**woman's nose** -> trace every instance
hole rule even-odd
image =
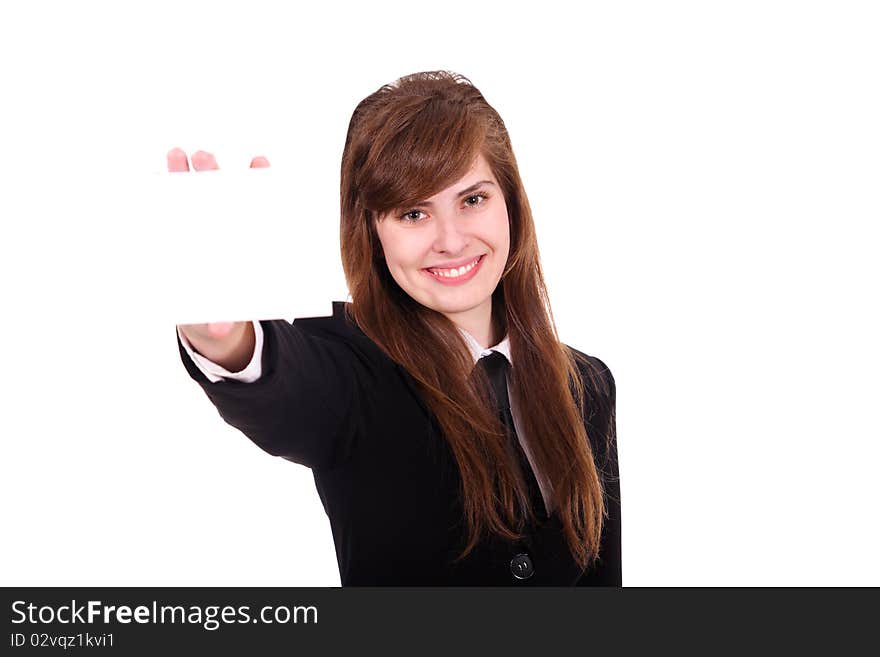
[[[434,225],[436,229],[434,244],[434,249],[439,252],[458,253],[465,249],[468,243],[468,238],[466,233],[462,229],[461,220],[454,215],[444,216],[438,215]]]

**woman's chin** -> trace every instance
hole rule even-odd
[[[477,295],[463,291],[442,295],[442,299],[435,295],[431,299],[419,300],[421,304],[435,311],[446,315],[466,313],[477,309],[488,303],[491,308],[491,295]]]

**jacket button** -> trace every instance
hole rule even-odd
[[[510,568],[512,573],[516,579],[524,580],[530,578],[534,573],[534,568],[531,560],[528,554],[520,553],[513,557],[510,563]]]

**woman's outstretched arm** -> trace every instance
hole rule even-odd
[[[225,421],[238,429],[268,453],[311,467],[326,467],[335,464],[349,453],[356,429],[358,398],[352,353],[341,343],[312,336],[282,319],[258,322],[244,321],[177,325],[177,337],[182,361],[191,377],[200,385]],[[172,172],[188,172],[189,168],[186,153],[177,147],[167,153],[168,169]],[[191,158],[195,171],[219,169],[214,155],[198,150]],[[216,376],[205,370],[213,364],[231,373],[241,372],[246,366],[258,373],[254,377]],[[264,157],[256,157],[250,162],[251,169],[270,166]],[[198,363],[192,351],[211,362]]]

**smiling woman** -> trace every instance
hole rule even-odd
[[[377,217],[375,226],[390,274],[401,289],[418,302],[447,316],[458,326],[466,330],[482,344],[498,344],[503,336],[486,334],[491,324],[492,294],[501,278],[508,258],[510,241],[509,220],[503,195],[490,195],[489,189],[499,187],[484,156],[479,153],[472,168],[460,179],[445,189],[401,214],[396,210]]]
[[[603,362],[559,342],[544,286],[532,216],[504,122],[468,79],[441,71],[410,75],[382,87],[359,104],[352,115],[342,157],[340,244],[351,303],[335,302],[330,317],[178,327],[180,356],[191,377],[200,385],[225,419],[267,452],[310,467],[332,528],[343,585],[621,585],[620,502],[616,437],[614,380]]]

